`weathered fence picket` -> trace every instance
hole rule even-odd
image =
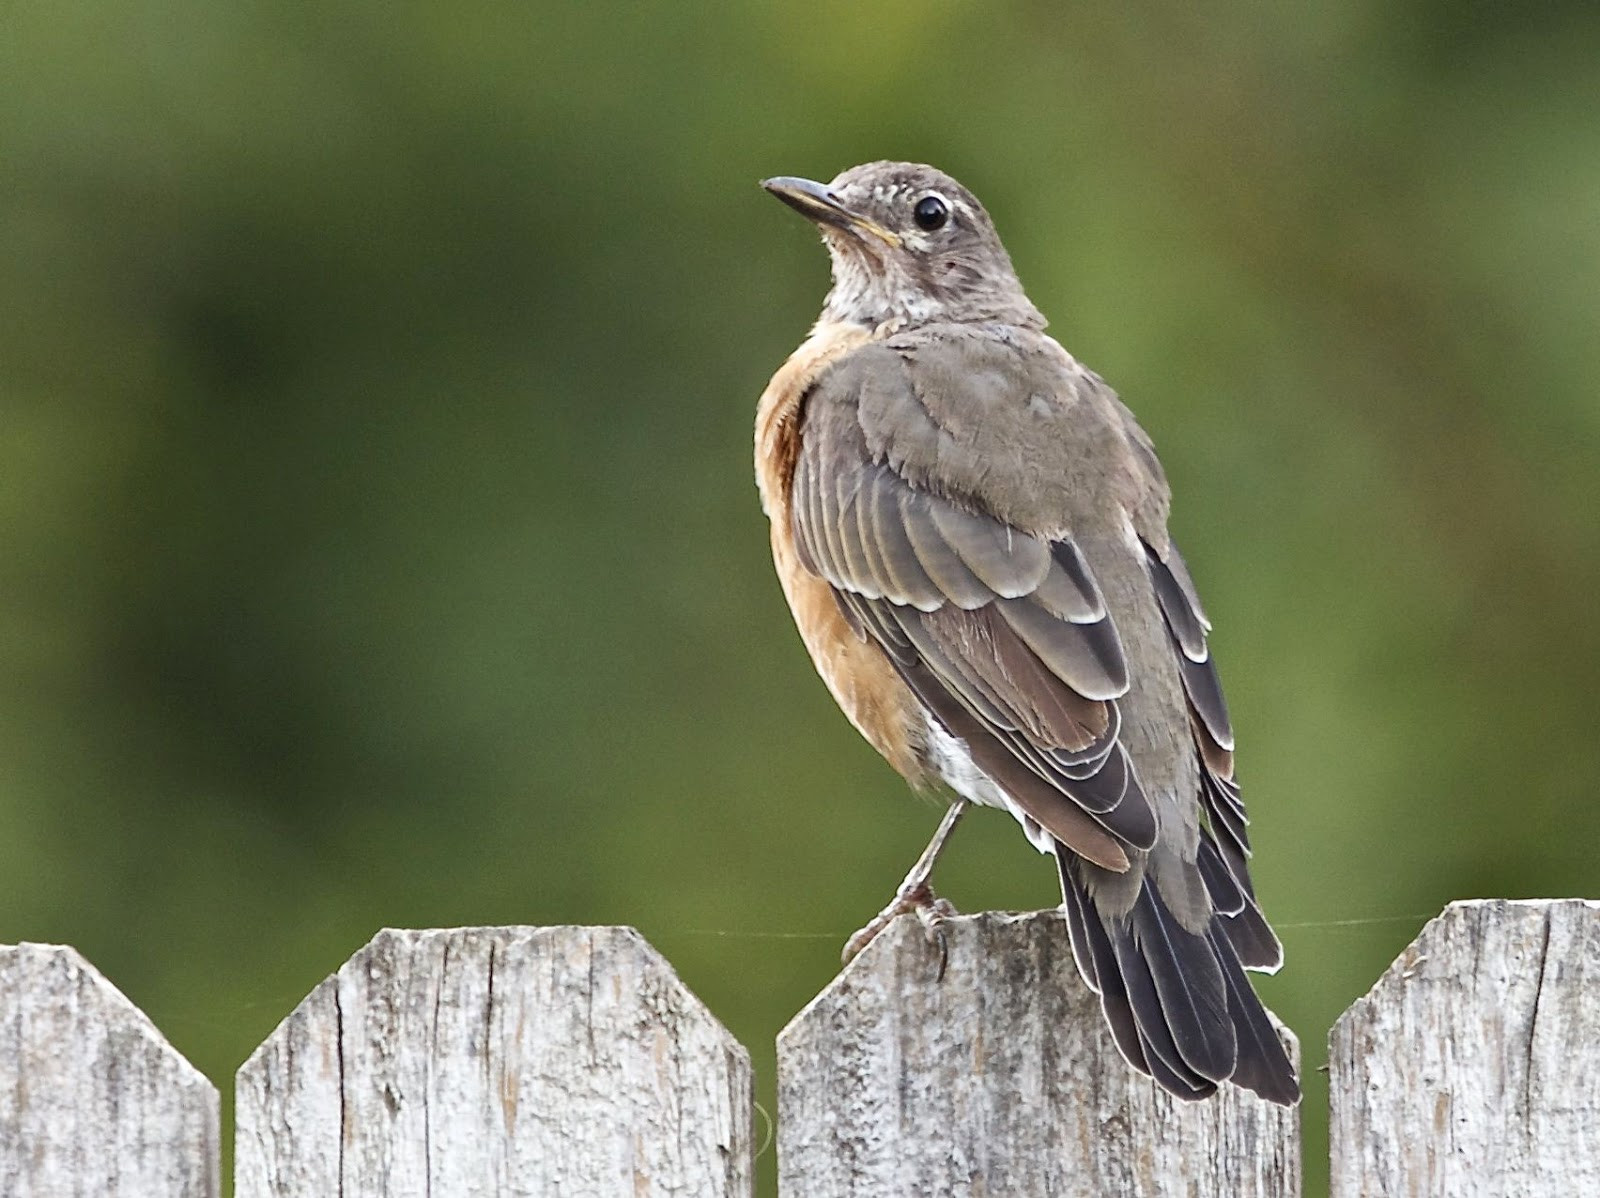
[[[1330,1036],[1332,1193],[1335,1198],[1371,1198],[1376,1195],[1446,1195],[1456,1198],[1600,1195],[1600,901],[1489,901],[1454,903],[1427,925],[1366,996],[1345,1012]]]
[[[1123,1063],[1103,1026],[1096,999],[1079,980],[1061,915],[1047,912],[1024,915],[987,914],[944,923],[945,951],[934,945],[916,920],[900,919],[796,1017],[779,1037],[779,1174],[783,1198],[907,1195],[1189,1196],[1228,1195],[1232,1198],[1294,1198],[1300,1193],[1299,1114],[1229,1087],[1210,1102],[1188,1103],[1173,1099]]]
[[[237,1074],[237,1198],[524,1195],[560,1198],[750,1198],[752,1157],[749,1057],[636,932],[625,928],[507,928],[382,932],[294,1010]],[[1299,1116],[1231,1089],[1201,1105],[1173,1101],[1121,1063],[1075,970],[1058,915],[966,916],[946,923],[944,959],[915,920],[900,920],[796,1017],[779,1039],[779,1175],[783,1198],[931,1198],[942,1195],[1213,1195],[1276,1198],[1300,1194]],[[1600,1194],[1600,901],[1452,903],[1338,1023],[1330,1040],[1334,1198],[1413,1194],[1450,1198]],[[217,1094],[133,1006],[70,948],[0,946],[0,1197],[215,1198],[219,1191]]]
[[[693,1195],[699,1198],[748,1198],[751,1175],[749,1056],[682,984],[665,961],[632,928],[508,927],[382,932],[303,1002],[240,1069],[237,1081],[236,1197],[243,1198],[526,1195]]]
[[[49,945],[0,946],[0,1196],[18,1198],[214,1198],[219,1192],[219,1098],[216,1088],[171,1047],[147,1018],[72,948]]]

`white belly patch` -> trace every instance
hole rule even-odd
[[[1008,811],[1021,825],[1030,842],[1042,853],[1052,853],[1054,846],[1053,837],[1019,807],[1004,790],[979,768],[972,759],[965,742],[951,735],[931,716],[925,716],[926,743],[930,765],[943,781],[961,796],[975,803]]]

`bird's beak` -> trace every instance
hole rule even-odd
[[[863,236],[875,237],[893,249],[902,245],[899,236],[844,205],[827,185],[803,178],[784,176],[763,180],[761,186],[782,201],[811,220]]]

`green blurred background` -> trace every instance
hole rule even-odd
[[[849,729],[810,670],[772,576],[748,458],[755,397],[816,314],[828,276],[814,233],[754,186],[773,172],[824,176],[876,156],[937,162],[984,196],[1054,334],[1120,389],[1160,445],[1178,498],[1174,521],[1214,618],[1255,826],[1259,886],[1290,950],[1287,969],[1260,989],[1302,1037],[1308,1070],[1308,1194],[1324,1193],[1324,1042],[1331,1021],[1452,897],[1599,894],[1596,702],[1600,403],[1600,7],[1422,2],[1072,4],[518,5],[65,0],[5,7],[0,42],[0,938],[72,942],[220,1084],[302,995],[383,925],[624,922],[639,926],[752,1051],[772,1108],[772,1036],[834,974],[840,940],[884,901],[937,820]],[[966,909],[1051,905],[1054,876],[1003,815],[969,820],[941,873],[942,889]]]

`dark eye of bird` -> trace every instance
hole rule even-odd
[[[949,211],[944,201],[936,195],[926,195],[919,200],[914,207],[913,214],[916,225],[922,230],[931,232],[944,226],[948,219]]]

